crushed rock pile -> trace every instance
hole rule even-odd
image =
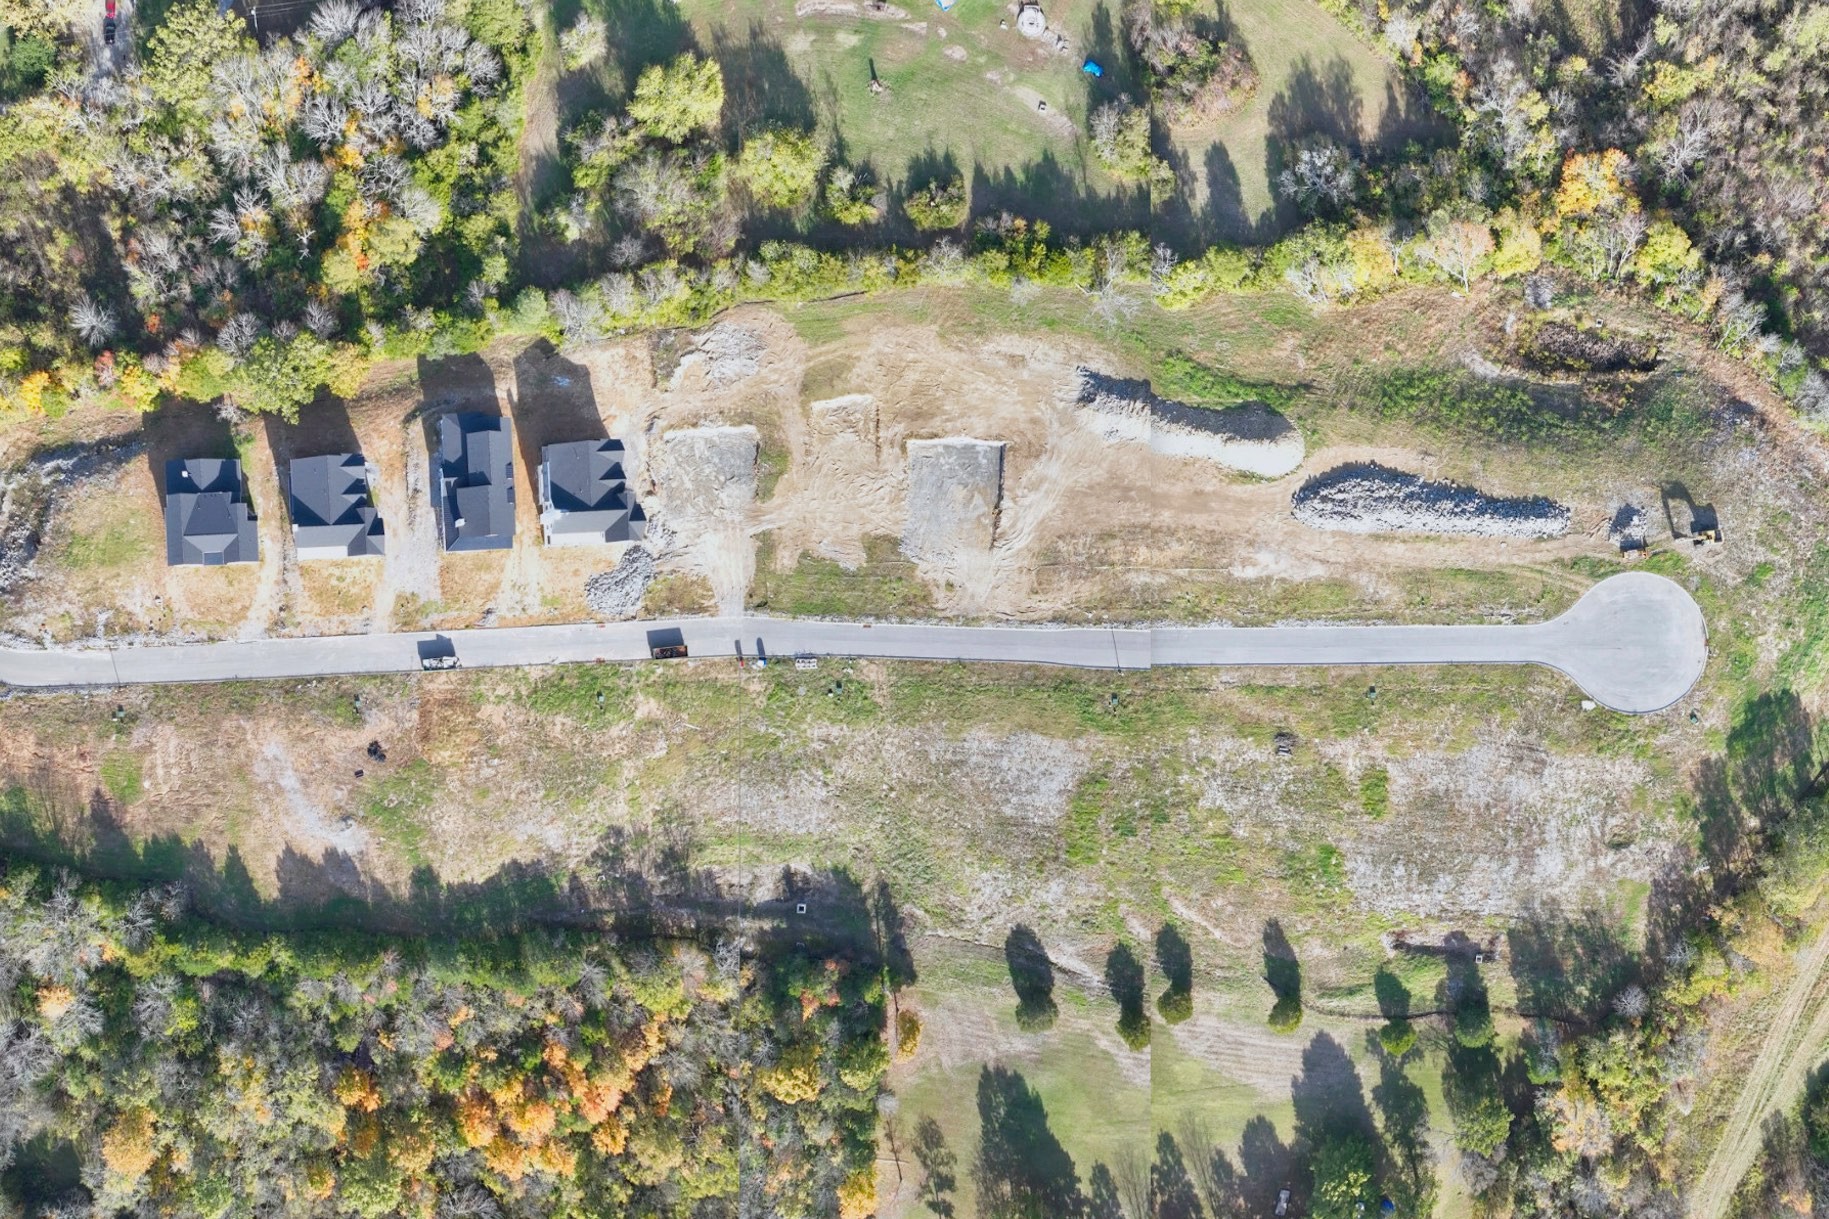
[[[1074,401],[1092,414],[1091,425],[1106,439],[1146,443],[1152,451],[1168,456],[1202,458],[1233,470],[1274,479],[1298,468],[1306,451],[1301,434],[1286,418],[1262,406],[1250,405],[1219,409],[1200,408],[1158,397],[1145,381],[1116,378],[1081,367],[1077,371]]]
[[[1570,509],[1543,497],[1499,498],[1459,484],[1427,481],[1419,476],[1371,463],[1355,463],[1335,468],[1308,480],[1292,497],[1292,513],[1298,521],[1313,528],[1352,533],[1401,532],[1517,538],[1559,537],[1569,529]]]
[[[143,451],[143,445],[136,443],[72,446],[42,454],[0,477],[0,593],[11,589],[28,577],[62,489],[85,478],[111,475]]]
[[[1644,549],[1647,544],[1649,535],[1647,514],[1644,508],[1632,503],[1624,503],[1617,509],[1608,526],[1608,538],[1621,552]]]
[[[584,595],[588,607],[598,615],[611,618],[621,618],[633,615],[640,609],[647,589],[656,577],[655,556],[644,546],[634,545],[629,547],[611,570],[593,575],[585,582]]]

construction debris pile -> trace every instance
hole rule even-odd
[[[1156,396],[1145,381],[1114,378],[1082,367],[1078,369],[1074,401],[1092,413],[1091,426],[1107,439],[1147,443],[1151,450],[1165,456],[1203,458],[1230,469],[1273,479],[1289,473],[1300,465],[1306,449],[1300,433],[1285,417],[1258,404],[1219,409],[1195,407]]]
[[[654,555],[643,545],[631,545],[611,570],[591,576],[585,584],[584,595],[586,603],[593,613],[609,618],[624,618],[634,615],[641,607],[646,591],[655,578],[656,566]]]
[[[1518,538],[1560,537],[1570,527],[1570,509],[1543,497],[1504,498],[1488,496],[1461,484],[1428,481],[1413,474],[1370,463],[1353,463],[1313,477],[1297,490],[1291,502],[1295,519],[1314,528],[1351,533],[1400,532]]]

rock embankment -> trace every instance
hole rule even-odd
[[[584,592],[585,601],[592,612],[607,618],[624,618],[634,615],[641,607],[647,589],[656,577],[656,564],[654,556],[646,547],[638,544],[629,547],[611,570],[591,576],[586,582]]]
[[[1211,410],[1165,399],[1153,393],[1146,381],[1118,379],[1082,367],[1078,369],[1075,402],[1089,411],[1093,428],[1109,439],[1145,443],[1152,451],[1168,456],[1206,459],[1232,470],[1268,478],[1285,476],[1299,466],[1306,452],[1300,432],[1283,416],[1259,404]]]
[[[1543,538],[1563,535],[1570,525],[1570,509],[1545,497],[1496,498],[1460,484],[1428,481],[1416,475],[1370,463],[1355,463],[1335,468],[1308,480],[1292,497],[1292,513],[1299,522],[1318,529],[1358,533],[1399,532],[1515,538]]]

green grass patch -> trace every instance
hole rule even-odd
[[[401,851],[413,867],[423,866],[429,861],[426,854],[427,830],[422,821],[444,789],[443,775],[422,758],[415,760],[378,779],[370,786],[363,803],[363,818],[367,825]]]
[[[1063,826],[1066,860],[1070,865],[1081,866],[1096,863],[1101,853],[1101,823],[1110,789],[1110,779],[1102,773],[1084,777],[1071,797]]]
[[[1362,809],[1369,818],[1382,819],[1389,811],[1389,772],[1385,767],[1370,767],[1362,776],[1359,785],[1359,798]]]
[[[152,553],[153,545],[137,520],[125,519],[107,522],[93,532],[72,534],[63,547],[60,562],[65,568],[76,571],[114,570],[131,565]]]
[[[1189,680],[1185,675],[1121,675],[1000,668],[951,664],[899,666],[891,675],[889,709],[897,721],[939,723],[961,730],[985,725],[1002,731],[1025,730],[1058,737],[1076,737],[1090,733],[1133,741],[1197,727],[1206,722],[1198,690],[1183,690],[1174,683]]]
[[[143,781],[142,762],[138,755],[125,752],[110,752],[102,756],[99,767],[99,776],[103,787],[115,802],[123,806],[135,803],[143,795]]]
[[[865,538],[866,560],[853,570],[831,560],[803,554],[792,571],[774,571],[772,538],[758,547],[757,572],[749,597],[750,608],[780,614],[807,617],[876,617],[909,618],[932,616],[934,608],[932,593],[917,575],[913,564],[902,557],[897,539],[877,536]]]
[[[1152,380],[1153,387],[1160,396],[1198,405],[1228,405],[1255,402],[1281,409],[1299,395],[1301,389],[1271,382],[1252,380],[1200,363],[1181,352],[1171,352],[1163,357],[1156,366]]]
[[[581,724],[598,727],[625,720],[632,714],[632,681],[629,669],[625,666],[597,663],[558,667],[521,680],[513,698],[520,705],[544,717],[565,717]]]

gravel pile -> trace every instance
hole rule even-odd
[[[1648,542],[1648,521],[1645,509],[1632,503],[1624,503],[1617,509],[1609,524],[1608,531],[1609,540],[1622,552],[1644,549]]]
[[[1370,463],[1345,465],[1310,479],[1293,495],[1292,512],[1297,520],[1314,528],[1351,533],[1400,532],[1518,538],[1554,537],[1566,533],[1570,522],[1569,509],[1544,497],[1496,498],[1458,484],[1427,481],[1416,475]]]
[[[135,443],[109,446],[78,446],[49,451],[0,478],[0,593],[11,589],[28,576],[62,489],[85,478],[111,475],[144,450],[142,445]]]
[[[1306,449],[1300,433],[1282,416],[1260,405],[1207,410],[1154,395],[1147,382],[1114,378],[1082,367],[1078,370],[1074,402],[1093,413],[1093,427],[1108,439],[1146,443],[1155,452],[1168,456],[1203,458],[1233,470],[1274,479],[1293,471],[1302,461]]]
[[[646,590],[656,577],[656,563],[653,554],[643,546],[635,545],[628,548],[612,570],[589,577],[585,585],[584,598],[591,611],[603,617],[620,618],[631,616],[640,609]]]

